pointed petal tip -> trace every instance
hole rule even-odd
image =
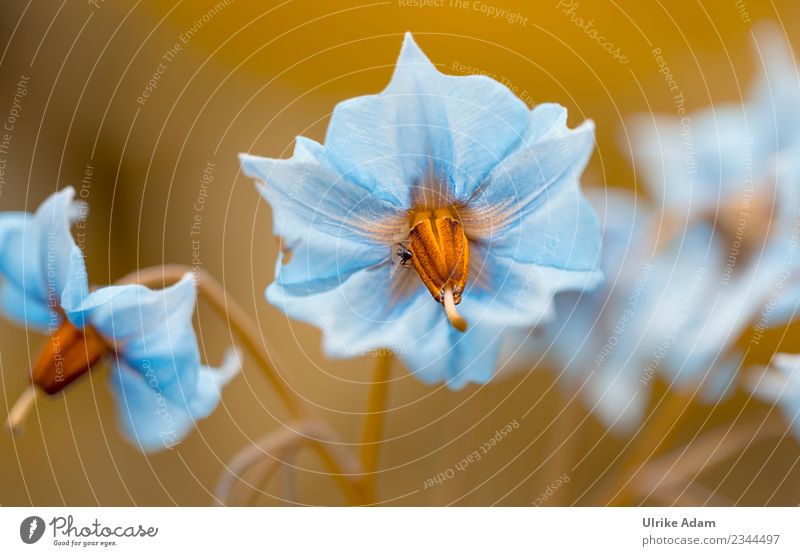
[[[402,64],[417,64],[432,65],[429,59],[419,46],[411,33],[406,31],[397,64],[399,66]]]
[[[239,153],[238,158],[243,171],[245,175],[252,178],[256,177],[255,174],[255,166],[262,157],[248,153]]]
[[[238,157],[243,174],[247,177],[256,181],[256,187],[264,182],[264,175],[265,173],[260,166],[262,162],[270,160],[259,156],[246,153],[239,153]]]
[[[419,47],[414,39],[413,35],[410,31],[406,31],[404,34],[402,49],[409,48],[414,48],[419,49]]]

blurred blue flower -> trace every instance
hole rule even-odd
[[[750,93],[752,99],[750,108],[751,125],[757,126],[759,142],[763,151],[776,152],[796,144],[800,139],[800,114],[796,108],[800,103],[800,73],[784,29],[771,22],[764,21],[758,24],[754,31],[754,58],[760,74]]]
[[[611,188],[603,190],[587,190],[587,195],[600,215],[604,248],[601,267],[607,281],[593,292],[563,293],[556,296],[556,319],[542,329],[524,352],[545,353],[552,366],[564,372],[558,377],[583,393],[591,410],[613,431],[624,433],[634,430],[641,423],[657,376],[666,381],[672,388],[696,395],[706,403],[715,403],[733,390],[728,387],[741,362],[741,354],[724,341],[709,347],[697,341],[698,332],[716,320],[716,304],[732,302],[726,297],[720,302],[718,284],[723,268],[724,248],[711,227],[701,222],[690,225],[666,246],[660,246],[657,235],[658,214],[631,192]]]
[[[742,208],[751,212],[767,210],[775,203],[774,178],[776,171],[776,154],[800,140],[800,117],[796,111],[800,100],[800,77],[789,46],[780,31],[772,25],[762,23],[755,32],[754,53],[760,75],[746,102],[718,104],[692,113],[679,112],[676,116],[643,114],[631,119],[622,140],[644,178],[643,182],[654,201],[664,208],[675,226],[689,218],[701,217],[723,223],[728,213],[733,212],[734,223]]]
[[[659,236],[656,248],[678,242],[710,247],[704,263],[706,271],[701,300],[681,321],[685,339],[670,349],[665,368],[680,373],[673,378],[691,380],[695,373],[718,369],[729,377],[727,381],[713,375],[718,384],[728,385],[741,364],[741,354],[736,355],[733,347],[747,330],[754,329],[751,341],[757,344],[766,329],[786,324],[795,319],[800,293],[800,132],[796,107],[800,101],[800,79],[789,45],[775,28],[763,24],[756,32],[755,50],[761,73],[748,100],[741,104],[731,103],[680,116],[638,116],[630,128],[632,154],[654,201],[662,208],[652,232]],[[675,314],[663,309],[656,316],[663,327],[673,327]],[[697,239],[696,230],[705,225],[709,240]],[[692,260],[701,260],[698,252]]]
[[[281,237],[288,253],[277,264],[275,281],[267,290],[267,299],[291,316],[322,328],[326,353],[336,357],[351,357],[384,347],[393,349],[421,380],[428,382],[446,381],[451,388],[489,380],[494,373],[505,327],[530,327],[552,317],[552,297],[557,291],[590,289],[598,283],[599,231],[594,212],[581,195],[578,180],[593,150],[593,124],[587,121],[575,129],[567,128],[565,108],[549,103],[531,110],[504,86],[484,76],[451,77],[438,72],[408,33],[389,86],[380,94],[350,99],[335,107],[324,145],[298,136],[292,159],[280,160],[241,155],[244,172],[259,181],[262,194],[273,208],[274,233]]]
[[[800,439],[800,355],[796,354],[777,353],[773,358],[769,366],[758,374],[752,373],[748,375],[746,383],[748,388],[753,395],[768,404],[777,404],[783,412],[785,417],[790,423],[796,436]]]
[[[142,450],[153,451],[172,446],[192,431],[195,420],[208,416],[219,402],[220,390],[239,370],[238,357],[230,352],[219,370],[201,365],[198,346],[192,323],[196,294],[193,276],[188,273],[179,283],[157,292],[139,285],[109,286],[90,291],[83,255],[71,236],[70,229],[79,207],[73,200],[74,190],[68,187],[53,195],[34,214],[6,213],[0,214],[0,234],[3,305],[4,312],[19,322],[50,332],[53,336],[34,371],[34,382],[50,393],[58,391],[86,371],[104,354],[112,358],[110,384],[115,396],[121,425],[129,440]]]
[[[720,306],[713,321],[716,325],[705,329],[702,342],[707,346],[717,346],[721,335],[729,336],[751,322],[741,322],[761,311],[759,328],[780,326],[794,319],[800,294],[800,255],[797,251],[798,233],[797,221],[800,214],[800,174],[797,161],[800,150],[800,117],[796,108],[800,103],[800,74],[786,39],[777,27],[764,23],[756,28],[754,49],[759,75],[747,102],[723,104],[682,116],[638,116],[630,128],[630,143],[633,156],[652,197],[663,209],[660,234],[667,240],[697,219],[710,223],[724,236],[726,277],[720,284],[733,302]]]
[[[723,229],[715,228],[714,239],[720,254],[717,263],[708,268],[713,287],[705,294],[704,310],[696,312],[685,326],[691,341],[680,345],[677,351],[683,359],[691,359],[696,366],[708,366],[713,364],[737,342],[745,332],[752,329],[751,343],[757,345],[767,329],[781,326],[795,319],[800,290],[800,164],[800,143],[782,150],[775,158],[775,174],[770,180],[778,194],[768,215],[761,215],[767,220],[766,227],[759,235],[754,228],[742,227],[732,234]]]

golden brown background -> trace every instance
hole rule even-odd
[[[341,99],[379,91],[387,84],[405,31],[410,30],[434,63],[447,73],[483,72],[505,82],[528,102],[556,101],[568,107],[572,126],[589,116],[596,121],[598,146],[583,183],[633,186],[636,177],[619,142],[623,115],[643,111],[674,112],[670,94],[650,50],[661,47],[692,110],[716,101],[741,99],[755,71],[749,43],[753,23],[769,18],[787,29],[797,48],[800,5],[797,1],[583,1],[573,12],[588,21],[631,59],[626,65],[613,58],[573,23],[558,2],[484,1],[484,5],[518,12],[526,21],[511,23],[445,0],[420,8],[409,2],[231,1],[200,29],[165,68],[156,88],[143,106],[136,102],[164,55],[218,0],[116,2],[73,0],[4,0],[0,5],[0,116],[10,106],[19,76],[30,76],[6,171],[9,183],[0,195],[0,210],[32,210],[55,188],[82,182],[91,166],[86,252],[92,281],[106,284],[139,267],[168,262],[193,263],[191,227],[205,167],[213,163],[213,179],[202,214],[199,260],[255,318],[288,383],[315,405],[315,412],[357,449],[373,359],[329,361],[321,354],[319,330],[291,321],[266,303],[262,292],[271,279],[278,246],[271,236],[270,210],[238,168],[237,153],[245,151],[276,157],[287,157],[297,134],[322,140],[330,112]],[[595,420],[580,415],[580,439],[568,453],[554,453],[565,432],[555,417],[573,393],[553,385],[552,375],[543,368],[455,392],[424,386],[398,366],[394,368],[378,486],[380,500],[401,504],[529,504],[565,472],[570,484],[551,503],[575,500],[601,475],[624,442],[606,435]],[[288,416],[251,360],[242,374],[225,390],[221,407],[175,450],[147,457],[132,449],[118,434],[104,368],[55,397],[41,401],[24,437],[0,436],[0,505],[207,505],[225,462],[253,439],[280,428]],[[700,474],[698,483],[738,504],[797,504],[800,499],[799,445],[787,438],[755,445],[738,460],[724,461]],[[1,408],[6,409],[25,387],[27,370],[43,338],[2,322],[0,326]],[[313,457],[299,458],[299,499],[305,503],[337,503],[342,500]],[[424,489],[424,481],[457,463],[515,418],[522,425],[485,457],[440,486]],[[234,338],[210,310],[201,303],[198,330],[205,358],[215,364]],[[740,398],[713,412],[692,408],[684,436],[734,417],[744,401]],[[750,401],[748,411],[769,411]]]

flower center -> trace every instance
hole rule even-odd
[[[409,236],[410,244],[408,249],[411,254],[411,263],[435,300],[443,305],[448,318],[453,326],[462,332],[466,330],[467,324],[454,307],[459,304],[466,284],[469,268],[469,243],[464,233],[462,224],[448,208],[413,212]]]
[[[110,349],[97,332],[89,326],[82,330],[65,321],[50,338],[41,353],[33,369],[32,377],[33,382],[49,394],[55,394],[87,371]]]
[[[757,189],[757,193],[747,198],[735,199],[722,205],[716,219],[715,225],[728,239],[729,243],[740,243],[743,251],[748,255],[752,254],[764,241],[768,236],[771,230],[774,195],[762,187]]]

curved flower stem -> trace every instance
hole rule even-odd
[[[369,395],[362,437],[361,454],[362,470],[364,474],[364,484],[367,495],[371,500],[375,500],[376,471],[378,466],[380,446],[383,431],[391,368],[393,356],[390,350],[381,350],[373,372],[373,380]]]
[[[197,270],[184,265],[162,265],[138,270],[122,278],[118,283],[135,283],[149,286],[164,287],[177,282],[187,273],[191,272],[195,275],[198,291],[211,306],[228,324],[241,340],[244,346],[256,360],[270,383],[295,419],[306,420],[311,418],[311,411],[287,385],[273,368],[268,353],[264,347],[257,327],[243,308],[234,300],[227,293],[214,277],[204,270]],[[337,459],[332,456],[329,448],[323,440],[311,443],[321,460],[341,486],[349,503],[358,505],[364,503],[363,487],[358,479],[346,476],[339,465]]]
[[[746,419],[705,432],[702,436],[651,461],[643,468],[633,487],[637,494],[647,498],[655,490],[672,493],[686,484],[685,489],[691,486],[702,470],[707,469],[743,452],[757,443],[786,433],[788,425],[775,413],[761,420],[752,420]]]
[[[678,391],[666,393],[666,400],[651,413],[650,419],[629,446],[618,473],[608,488],[602,490],[602,497],[597,502],[610,506],[624,506],[629,504],[635,477],[648,460],[662,447],[667,445],[678,428],[678,423],[690,401],[692,396],[691,392]]]
[[[325,424],[315,421],[299,421],[291,424],[291,426],[271,433],[257,440],[240,451],[231,461],[218,483],[215,493],[215,505],[254,505],[258,495],[273,476],[283,467],[285,471],[290,472],[292,458],[306,445],[316,445],[320,439],[333,443],[335,435]],[[345,446],[333,444],[331,455],[336,461],[338,467],[353,475],[360,474],[360,464],[356,457]],[[246,482],[252,488],[250,493],[245,492],[238,496],[236,491],[237,481]],[[252,482],[246,479],[247,475],[254,475]]]
[[[126,276],[117,283],[135,283],[153,287],[165,287],[179,281],[186,273],[191,272],[196,276],[196,284],[199,292],[218,314],[223,317],[264,371],[273,388],[287,406],[294,417],[301,418],[308,418],[308,411],[272,368],[270,359],[260,340],[260,334],[244,310],[229,296],[218,282],[208,272],[201,270],[194,270],[184,265],[166,265],[141,269]]]

